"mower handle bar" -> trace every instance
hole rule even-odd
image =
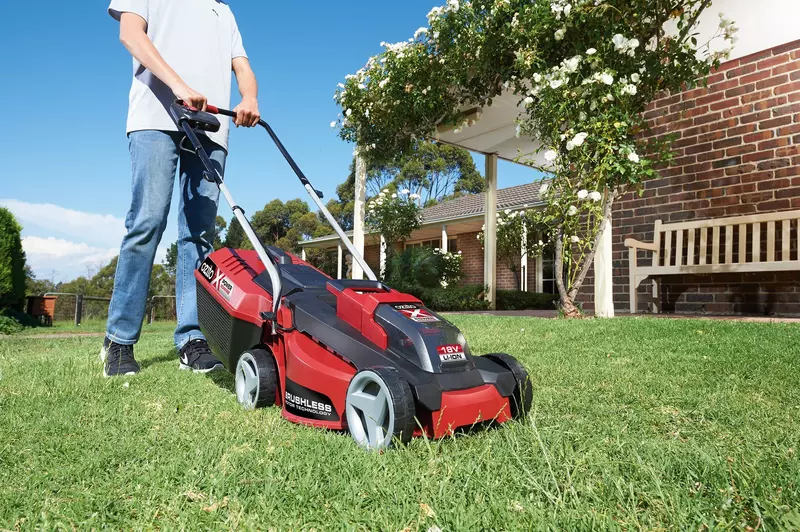
[[[294,160],[270,125],[261,118],[257,124],[265,129],[310,196],[312,200],[331,225],[339,238],[353,258],[358,262],[370,281],[377,281],[377,277],[363,257],[356,249],[339,224],[321,200],[322,194],[316,190]],[[230,110],[224,109],[211,105],[206,105],[206,112],[235,118],[237,114]],[[179,100],[177,103],[191,110],[197,110]]]

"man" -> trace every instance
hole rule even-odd
[[[171,102],[178,98],[196,108],[205,110],[207,103],[226,107],[230,100],[232,70],[236,77],[242,99],[236,109],[235,126],[255,127],[260,118],[257,99],[257,82],[249,63],[235,19],[229,7],[220,0],[112,0],[108,11],[120,24],[120,40],[133,57],[134,76],[130,93],[127,127],[133,177],[131,206],[126,219],[127,233],[122,242],[103,350],[104,376],[137,374],[140,368],[134,357],[133,346],[139,338],[144,317],[152,265],[167,222],[176,173],[179,169],[180,200],[178,224],[178,253],[176,286],[178,323],[174,338],[180,357],[180,368],[205,373],[223,367],[210,350],[198,326],[194,271],[213,249],[219,190],[216,184],[203,180],[200,158],[180,149],[182,138],[167,111]],[[227,152],[229,121],[220,116],[222,124],[219,133],[207,133],[201,139],[218,171],[223,174]]]

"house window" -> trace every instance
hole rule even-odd
[[[416,248],[427,247],[432,249],[441,248],[441,239],[432,239],[434,240],[429,240],[410,243],[406,243],[406,249],[411,248]],[[448,241],[448,252],[455,253],[458,251],[457,246],[457,238],[449,238]]]
[[[542,256],[542,292],[548,294],[557,294],[558,291],[555,280],[555,250],[552,249],[545,252]]]

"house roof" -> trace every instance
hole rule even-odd
[[[472,218],[484,215],[485,211],[485,193],[465,195],[439,204],[422,209],[423,225],[443,223],[466,218]],[[497,193],[498,197],[497,206],[498,210],[518,210],[524,208],[540,206],[544,203],[539,197],[539,191],[542,183],[540,181],[527,184],[501,189]],[[334,234],[301,242],[300,246],[329,242],[338,240],[338,236]],[[347,236],[352,237],[352,231],[347,231]]]

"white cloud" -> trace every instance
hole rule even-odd
[[[78,211],[51,204],[37,204],[11,199],[0,199],[0,206],[4,206],[12,212],[20,224],[27,229],[34,227],[40,228],[46,233],[55,233],[88,242],[95,246],[106,247],[118,246],[126,232],[123,219],[107,214],[98,214]]]
[[[105,265],[119,253],[119,247],[103,248],[91,246],[84,243],[76,242],[50,237],[45,238],[29,236],[22,239],[23,248],[26,254],[27,261],[38,278],[49,279],[55,277],[54,281],[66,281],[95,272]],[[156,255],[156,263],[162,263],[166,255],[166,248],[160,247]]]

